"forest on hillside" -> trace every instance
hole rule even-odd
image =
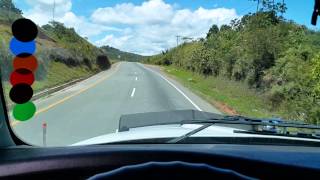
[[[108,56],[111,60],[117,61],[121,61],[138,62],[142,60],[145,57],[134,53],[125,52],[110,46],[107,45],[105,46],[100,47]]]
[[[206,77],[222,77],[228,80],[233,81],[241,82],[260,94],[266,99],[266,103],[270,104],[273,110],[281,109],[286,112],[283,118],[301,120],[312,123],[320,123],[320,32],[313,31],[304,26],[284,18],[282,14],[286,12],[286,8],[285,4],[279,3],[275,4],[270,0],[263,0],[261,9],[255,13],[250,13],[239,19],[232,20],[230,24],[223,25],[220,27],[213,25],[208,32],[206,37],[192,42],[186,42],[172,49],[165,51],[160,54],[146,58],[145,62],[159,65],[174,66],[200,74]]]

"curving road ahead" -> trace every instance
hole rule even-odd
[[[102,72],[86,80],[60,91],[38,100],[35,102],[38,110],[34,118],[26,122],[20,122],[12,121],[11,123],[16,134],[25,141],[35,145],[43,145],[43,131],[42,126],[43,122],[47,122],[46,143],[49,146],[54,146],[67,145],[97,136],[109,133],[113,133],[117,131],[120,115],[127,114],[147,112],[155,112],[171,110],[193,109],[219,113],[215,108],[195,95],[175,81],[162,74],[157,68],[149,67],[139,63],[122,62],[114,65],[110,70]]]

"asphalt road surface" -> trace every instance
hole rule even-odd
[[[102,72],[86,80],[60,91],[35,101],[37,108],[37,113],[31,120],[24,122],[10,121],[17,136],[26,142],[35,145],[43,145],[44,140],[47,146],[55,146],[68,145],[104,134],[113,133],[117,131],[119,120],[121,115],[126,114],[175,110],[192,109],[205,111],[219,113],[216,109],[206,102],[175,81],[164,75],[158,68],[146,66],[138,63],[122,62],[114,65],[110,70]],[[43,125],[44,121],[47,125],[45,140],[43,138]]]

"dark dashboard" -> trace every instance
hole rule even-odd
[[[138,145],[105,145],[83,146],[58,148],[43,148],[23,146],[19,146],[0,150],[0,177],[5,178],[26,179],[30,178],[35,179],[83,179],[88,178],[98,173],[109,171],[123,166],[143,163],[152,161],[163,162],[180,161],[194,163],[203,163],[220,168],[229,169],[248,176],[261,179],[298,178],[315,178],[320,177],[320,153],[319,148],[314,147],[288,146],[256,145],[192,144],[194,145],[182,144],[156,144],[152,145],[144,144]]]

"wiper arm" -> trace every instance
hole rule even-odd
[[[231,118],[230,119],[228,115],[227,117],[226,117],[222,119],[216,119],[198,120],[185,120],[180,123],[183,124],[201,124],[205,123],[205,124],[191,131],[186,134],[176,138],[170,140],[166,143],[177,143],[199,132],[209,127],[218,122],[223,121],[232,122],[232,120],[236,120],[237,119],[233,117]]]
[[[191,136],[192,135],[197,133],[207,128],[212,125],[214,124],[204,124],[206,125],[202,125],[202,126],[191,131],[186,134],[176,138],[170,140],[166,143],[176,143],[181,141]]]
[[[176,138],[170,140],[166,143],[177,143],[199,132],[211,126],[216,123],[221,123],[221,121],[225,122],[225,121],[229,123],[230,122],[234,121],[238,121],[240,118],[240,116],[227,116],[223,118],[222,119],[214,118],[202,120],[187,120],[181,121],[181,124],[201,124],[205,123],[202,126],[191,131],[186,134]]]
[[[256,119],[239,116],[227,116],[225,117],[220,119],[218,118],[214,119],[194,120],[187,120],[181,121],[181,124],[205,124],[195,129],[182,136],[170,140],[166,143],[176,143],[180,142],[189,137],[211,126],[215,124],[230,124],[249,125],[257,125],[266,126],[281,127],[285,128],[289,127],[294,128],[313,129],[317,129],[320,130],[319,126],[310,125],[305,123],[300,122],[288,121],[277,120],[267,119]],[[294,136],[297,137],[301,137],[299,136]],[[272,135],[276,135],[278,134],[274,134]]]

